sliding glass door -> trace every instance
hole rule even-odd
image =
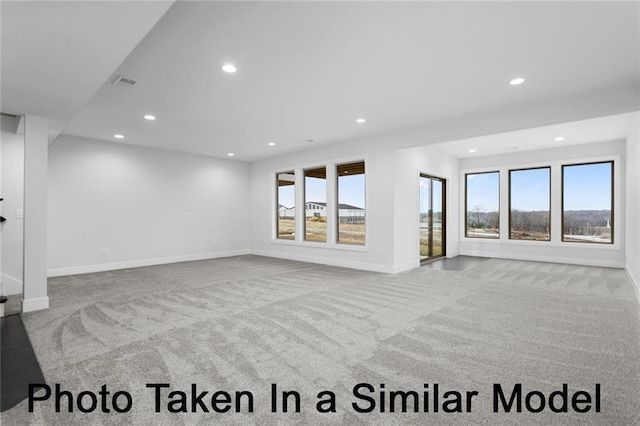
[[[446,184],[445,180],[432,176],[421,174],[419,187],[420,195],[419,233],[420,247],[420,258],[422,262],[446,255]]]

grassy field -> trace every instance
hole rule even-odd
[[[305,225],[306,226],[305,231],[305,240],[309,241],[313,241],[326,242],[327,238],[327,229],[326,218],[321,218],[320,220],[312,219],[307,219]]]
[[[365,245],[365,232],[366,228],[365,224],[352,224],[340,223],[338,227],[339,229],[338,242],[346,244]],[[306,219],[306,230],[305,240],[310,241],[317,241],[321,242],[326,241],[327,229],[326,221],[322,220]],[[278,238],[285,239],[295,240],[295,221],[291,218],[280,218],[278,226]]]
[[[543,232],[521,231],[511,231],[510,235],[510,239],[521,240],[545,241],[549,241],[550,237],[549,233]]]
[[[425,229],[420,229],[420,256],[428,257],[431,256],[438,256],[443,254],[442,248],[442,231],[438,229],[434,230],[433,241],[433,253],[429,254],[428,239],[428,231]]]
[[[495,228],[475,228],[469,227],[467,230],[467,237],[471,237],[492,238],[499,238],[499,230]]]
[[[338,242],[342,243],[360,245],[365,245],[365,224],[352,224],[340,223],[338,226],[339,235],[338,236]]]
[[[282,239],[286,239],[295,240],[295,220],[292,218],[279,218],[278,223],[278,238]]]

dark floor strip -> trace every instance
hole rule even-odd
[[[452,258],[440,258],[424,264],[423,267],[439,270],[452,271],[463,271],[482,263],[490,258],[460,255]]]
[[[28,397],[28,384],[33,383],[45,383],[42,371],[35,355],[20,315],[12,315],[7,317],[0,318],[0,412],[4,412],[12,408]]]

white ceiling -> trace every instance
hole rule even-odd
[[[110,38],[121,32],[146,32],[135,20],[115,23],[101,3],[83,3],[87,10],[86,25],[77,25],[78,17],[66,16],[63,22],[73,27],[58,38],[62,25],[55,19],[39,19],[39,35],[28,38],[27,48],[47,51],[55,74],[78,73],[80,85],[31,89],[29,83],[43,79],[46,85],[49,71],[27,73],[26,78],[12,74],[5,80],[5,17],[7,8],[3,1],[3,107],[6,88],[18,94],[10,97],[14,112],[34,112],[14,98],[25,92],[29,101],[55,88],[58,93],[43,100],[40,115],[74,116],[64,133],[111,141],[115,133],[125,134],[125,143],[224,157],[233,151],[237,160],[251,161],[288,152],[371,136],[496,110],[515,108],[627,85],[640,85],[640,11],[638,2],[194,2],[177,1],[171,7],[117,69],[102,63],[103,50],[108,54],[109,39],[92,28],[113,28]],[[93,66],[102,70],[102,86],[84,107],[80,107],[90,85],[81,82],[86,68]],[[37,44],[51,37],[76,43],[86,55],[70,55],[63,42]],[[114,76],[120,74],[138,80],[132,89],[110,84]],[[136,2],[108,2],[122,9],[118,16],[127,17]],[[225,75],[220,68],[226,62],[234,62],[239,72]],[[528,80],[521,86],[509,86],[509,79],[521,75]],[[54,4],[46,6],[47,14],[64,15]],[[154,123],[142,119],[147,112],[158,116]],[[38,4],[28,14],[44,15]],[[15,51],[26,42],[12,39]],[[148,22],[162,14],[158,5]],[[359,116],[368,119],[363,125],[354,122]],[[22,31],[31,31],[28,21]]]
[[[539,149],[544,149],[588,143],[620,140],[625,139],[632,126],[637,124],[639,119],[639,113],[625,113],[591,119],[570,122],[521,130],[463,139],[432,145],[443,151],[459,158],[471,158],[481,156],[501,154]],[[562,137],[561,141],[555,140]]]
[[[50,132],[59,133],[81,109],[171,5],[174,1],[124,2],[4,1],[0,3],[1,23],[1,76],[0,103],[2,112],[16,115],[29,114],[45,117],[51,120]]]

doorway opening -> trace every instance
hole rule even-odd
[[[446,255],[446,180],[441,178],[424,174],[420,174],[419,193],[420,204],[419,215],[419,253],[421,264]]]

